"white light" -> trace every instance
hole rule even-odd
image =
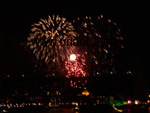
[[[130,100],[128,100],[127,103],[130,104],[133,102]]]
[[[70,60],[74,61],[76,59],[76,55],[75,54],[71,54],[70,56]]]
[[[137,105],[138,103],[139,102],[135,100],[135,104]]]

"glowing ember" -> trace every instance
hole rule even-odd
[[[70,57],[71,62],[72,61],[76,60],[76,55],[75,54],[71,54]]]

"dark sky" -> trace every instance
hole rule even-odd
[[[79,16],[84,16],[88,15],[94,16],[101,15],[101,14],[117,22],[121,30],[123,35],[125,48],[122,57],[126,60],[134,58],[139,58],[146,68],[150,70],[149,50],[150,46],[149,41],[150,43],[149,32],[149,22],[150,18],[149,14],[148,3],[134,1],[132,0],[115,0],[109,1],[105,0],[101,1],[99,0],[95,1],[91,0],[87,1],[76,0],[72,1],[73,0],[67,1],[59,1],[53,0],[56,2],[51,2],[52,0],[47,1],[41,0],[43,1],[27,2],[19,1],[12,0],[14,1],[6,1],[1,4],[0,11],[0,73],[22,73],[27,72],[31,70],[32,65],[30,57],[33,56],[25,52],[22,46],[20,46],[22,42],[26,41],[26,39],[30,32],[30,27],[32,23],[38,22],[40,18],[47,18],[47,15],[51,15],[56,14],[63,16],[70,20]]]

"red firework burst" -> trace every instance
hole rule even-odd
[[[79,55],[80,54],[71,54],[69,59],[65,62],[65,68],[67,72],[66,78],[67,76],[67,78],[72,77],[85,77],[86,76],[85,67],[86,66],[85,62],[85,58],[84,57]]]

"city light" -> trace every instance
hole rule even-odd
[[[51,92],[47,92],[47,95],[51,94],[49,93]]]
[[[139,103],[139,101],[137,100],[135,100],[135,104],[138,105]]]
[[[87,96],[90,94],[86,89],[85,87],[85,89],[82,93],[82,95]]]
[[[117,109],[113,103],[113,106],[111,107],[115,108],[113,109],[119,112],[123,112],[123,110],[121,109]]]
[[[130,100],[128,100],[127,103],[130,104],[133,102]]]
[[[7,112],[9,111],[3,110],[4,113]]]

